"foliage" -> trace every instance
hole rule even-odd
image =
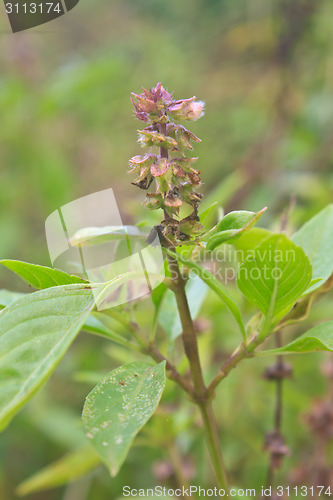
[[[285,235],[252,229],[264,210],[257,213],[241,211],[228,213],[211,228],[201,225],[198,211],[199,195],[195,202],[188,196],[200,182],[191,177],[198,173],[190,168],[190,185],[182,166],[188,159],[180,146],[185,136],[192,134],[182,127],[171,145],[168,141],[178,126],[169,122],[169,113],[179,119],[190,120],[201,117],[203,104],[194,98],[175,101],[160,84],[136,97],[134,108],[138,119],[151,123],[146,129],[152,146],[159,144],[160,155],[135,156],[130,162],[139,177],[135,184],[146,190],[155,176],[159,204],[148,208],[163,208],[164,218],[158,232],[167,260],[165,264],[166,276],[164,282],[153,293],[155,313],[150,336],[146,336],[124,307],[99,311],[98,307],[108,296],[138,273],[130,270],[102,284],[93,284],[59,270],[17,261],[3,260],[2,264],[40,291],[22,296],[3,294],[4,307],[0,314],[0,337],[2,349],[0,368],[2,382],[0,415],[2,430],[13,417],[41,387],[55,369],[81,329],[99,334],[116,343],[151,357],[158,364],[152,365],[146,362],[133,362],[119,367],[110,372],[87,396],[82,416],[86,436],[113,477],[118,474],[137,435],[154,413],[160,402],[167,375],[190,397],[199,410],[203,422],[205,439],[218,487],[228,491],[228,479],[220,448],[217,425],[211,401],[218,386],[245,357],[284,353],[305,353],[317,350],[332,350],[332,322],[319,324],[287,345],[266,351],[260,350],[260,346],[279,329],[291,321],[302,321],[306,316],[302,307],[298,315],[299,304],[305,301],[307,314],[316,295],[330,290],[331,261],[324,258],[330,252],[333,223],[331,205],[304,225],[294,236],[294,242]],[[243,335],[238,348],[206,385],[203,375],[196,330],[193,322],[207,291],[206,287],[213,290],[234,316]],[[246,243],[238,247],[237,285],[240,292],[259,310],[250,321],[247,328],[237,303],[213,273],[204,268],[205,259],[222,245],[237,244],[245,238]],[[99,463],[94,455],[86,461],[86,452],[73,452],[22,484],[17,491],[26,493],[70,481]],[[170,351],[180,333],[185,346],[181,370],[161,350],[156,338],[158,320],[165,331]],[[288,451],[277,423],[274,432],[266,438],[266,446],[270,451],[272,473],[280,467],[281,459]],[[82,229],[81,234],[89,234],[89,242],[98,245],[112,238],[118,245],[123,244],[106,228],[98,229]],[[271,369],[269,377],[278,379],[289,376],[289,369],[285,368],[280,359],[276,368]],[[191,205],[192,214],[182,219],[178,209],[185,203]],[[189,274],[191,269],[204,284],[203,295]],[[123,327],[125,332],[114,331],[114,321]],[[72,467],[71,476],[63,472],[66,467]],[[312,245],[312,236],[315,231],[317,245]],[[175,160],[171,152],[184,155]],[[183,233],[184,221],[188,222],[187,231]],[[256,230],[256,238],[246,237]],[[171,197],[181,203],[169,203]],[[295,243],[304,242],[304,250]],[[187,358],[189,374],[183,362]],[[190,292],[192,288],[197,291],[193,297]]]
[[[260,220],[260,228],[251,229],[229,244],[219,239],[211,254],[192,255],[192,249],[179,248],[178,260],[185,275],[189,272],[185,260],[197,267],[207,282],[194,280],[202,295],[187,291],[198,299],[195,310],[200,355],[206,381],[210,381],[240,341],[237,323],[223,300],[226,296],[238,319],[239,329],[249,337],[263,324],[262,314],[234,282],[209,281],[209,273],[214,274],[215,257],[222,252],[252,251],[265,238],[281,232],[280,216],[293,196],[298,201],[289,216],[287,236],[306,253],[313,267],[313,282],[274,328],[275,332],[255,354],[256,359],[242,362],[223,382],[223,389],[216,391],[215,407],[226,460],[233,483],[245,487],[262,485],[268,461],[261,448],[262,436],[270,427],[274,389],[259,377],[268,360],[262,353],[276,349],[275,334],[284,324],[283,345],[293,344],[313,329],[332,320],[329,277],[332,272],[331,233],[325,231],[324,217],[329,225],[332,198],[331,111],[331,4],[328,0],[315,4],[296,0],[290,9],[285,1],[276,0],[268,7],[265,2],[192,1],[159,3],[148,1],[117,1],[103,5],[95,1],[84,3],[71,14],[71,22],[59,22],[54,33],[4,38],[0,104],[5,123],[0,133],[3,156],[0,189],[0,251],[2,259],[12,258],[49,265],[42,226],[47,215],[59,206],[85,193],[117,185],[125,221],[145,220],[148,226],[161,222],[158,213],[145,211],[123,172],[129,156],[136,154],[128,95],[141,81],[144,86],[160,79],[179,96],[186,92],[204,97],[208,108],[204,119],[193,124],[193,132],[204,139],[200,146],[204,198],[199,213],[206,233],[223,220],[222,206],[227,214],[244,208],[256,214],[266,203],[269,207]],[[155,325],[150,302],[144,300],[113,311],[127,321],[120,322],[106,313],[93,311],[85,322],[80,333],[48,383],[13,420],[1,437],[0,497],[12,500],[16,485],[49,463],[79,454],[86,438],[76,438],[80,427],[79,416],[86,394],[112,370],[130,362],[148,361],[132,324],[133,317],[146,337],[154,337],[164,355],[176,363],[181,374],[188,374],[171,289],[154,301]],[[107,469],[101,466],[83,480],[46,493],[49,500],[82,495],[84,489],[89,500],[122,497],[122,487],[131,476],[133,484],[146,487],[159,483],[174,485],[174,456],[169,450],[171,441],[176,442],[188,479],[199,484],[213,484],[208,460],[203,460],[201,425],[190,402],[183,400],[181,389],[168,382],[156,414],[140,432],[118,476],[110,480]],[[292,451],[279,472],[279,482],[289,485],[303,466],[304,455],[310,464],[314,448],[314,434],[308,435],[303,417],[317,397],[324,397],[328,383],[321,374],[327,353],[290,356],[296,376],[284,384],[284,433]],[[1,308],[21,299],[29,289],[1,265],[1,287],[19,292],[0,291]],[[42,482],[43,488],[78,480],[73,464],[73,473],[57,482],[56,475]],[[172,469],[167,479],[160,474],[161,467]],[[325,337],[313,346],[329,348]],[[170,332],[163,332],[166,318],[170,319]],[[33,486],[24,490],[34,500]],[[325,459],[329,463],[332,450],[328,447]],[[99,463],[91,451],[90,462]],[[207,220],[202,216],[209,205]],[[190,475],[194,466],[196,477]]]

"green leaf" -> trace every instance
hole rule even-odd
[[[110,318],[100,313],[93,313],[89,315],[82,328],[86,332],[103,336],[120,344],[124,344],[123,337],[106,326],[101,320],[106,317],[109,321]],[[23,293],[12,292],[5,290],[0,290],[0,308],[3,308],[9,305],[14,301],[19,299],[28,294]]]
[[[213,230],[208,239],[206,249],[212,251],[220,245],[226,242],[231,242],[237,239],[245,232],[252,228],[266,210],[266,207],[257,213],[245,211],[236,211],[228,213],[216,226]]]
[[[0,312],[0,343],[1,347],[0,364],[0,428],[5,427],[17,412],[35,393],[47,379],[56,367],[78,333],[94,306],[94,300],[91,290],[81,285],[66,285],[45,290],[24,296],[7,307]]]
[[[24,293],[14,292],[3,289],[1,289],[0,292],[0,308],[3,308],[9,305],[16,300],[20,299],[21,298],[25,295],[27,295]]]
[[[31,294],[26,295],[11,304],[0,312],[0,343],[1,347],[0,364],[0,429],[4,428],[21,407],[33,396],[54,370],[84,324],[95,305],[106,299],[110,293],[122,283],[141,273],[135,271],[122,274],[106,283],[85,285],[81,284],[65,285],[44,290]],[[107,336],[114,338],[111,331]],[[97,295],[93,296],[92,287]]]
[[[170,255],[175,258],[184,265],[195,272],[205,284],[215,292],[224,303],[233,315],[237,322],[239,326],[244,340],[246,340],[246,336],[245,329],[242,319],[240,311],[237,305],[234,301],[232,297],[227,293],[223,286],[215,277],[212,273],[205,269],[197,263],[186,258],[182,255],[167,249],[163,250]]]
[[[332,257],[333,239],[333,203],[317,214],[307,222],[293,235],[292,239],[294,243],[302,247],[309,258],[313,268],[313,279],[322,278],[311,286],[307,291],[307,293],[318,288],[330,277],[333,272],[333,261]]]
[[[199,212],[200,221],[203,222],[207,220],[207,218],[209,218],[217,213],[219,206],[218,202],[214,202],[204,210]]]
[[[276,328],[283,328],[286,326],[291,325],[298,322],[303,321],[308,317],[315,295],[313,294],[307,294],[297,301],[293,308],[290,311],[283,319]]]
[[[319,324],[308,331],[289,344],[280,348],[278,348],[266,351],[260,351],[256,353],[256,355],[263,356],[274,354],[281,354],[306,353],[318,351],[333,351],[333,320],[328,322]]]
[[[142,362],[136,362],[125,365],[114,370],[93,389],[86,399],[82,415],[84,427],[87,436],[109,470],[112,476],[116,475],[125,460],[131,445],[135,437],[157,408],[165,385],[165,361],[155,366]]]
[[[168,288],[167,287],[165,284],[166,283],[161,283],[160,285],[153,289],[151,294],[153,303],[157,309],[159,307]]]
[[[136,345],[129,342],[120,334],[115,331],[104,324],[102,320],[106,319],[109,323],[111,318],[109,316],[99,312],[93,312],[87,319],[82,327],[83,331],[105,337],[117,343],[129,348],[134,349],[141,352],[140,348]]]
[[[61,285],[78,284],[86,282],[76,275],[70,275],[60,270],[43,266],[28,263],[14,260],[1,260],[0,263],[1,264],[11,270],[31,286],[36,289],[45,289]]]
[[[58,460],[44,468],[23,482],[19,485],[16,492],[20,496],[26,495],[64,485],[76,480],[89,472],[98,466],[100,462],[100,459],[91,446],[85,446],[85,447],[66,454]]]
[[[260,217],[267,209],[265,206],[262,210],[256,213],[247,211],[234,211],[227,214],[220,220],[216,226],[216,232],[220,232],[230,230],[236,230],[243,229],[251,223],[256,222]]]
[[[87,319],[85,323],[82,328],[83,330],[87,332],[92,333],[103,336],[108,337],[110,336],[110,331],[101,320],[99,316],[103,317],[105,316],[101,313],[92,313]]]
[[[249,252],[250,252],[257,246],[265,239],[273,235],[271,231],[261,228],[253,228],[241,234],[240,238],[232,241],[231,243],[237,251],[238,259],[241,262],[245,260]]]
[[[168,289],[165,294],[161,307],[159,317],[159,323],[163,328],[169,340],[174,341],[182,332],[182,327],[180,319],[175,295],[172,291]],[[202,305],[207,293],[208,289],[205,283],[194,274],[194,278],[189,278],[185,288],[192,319],[196,319],[200,311]]]
[[[258,246],[248,254],[247,258],[240,266],[237,277],[237,284],[240,290],[250,302],[257,306],[265,315],[270,315],[273,324],[283,317],[307,288],[311,282],[312,270],[309,260],[301,248],[297,246],[283,234],[277,234],[266,239]]]

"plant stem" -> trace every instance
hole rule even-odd
[[[274,431],[277,435],[281,436],[282,413],[283,409],[283,383],[284,377],[280,376],[275,380],[276,386],[276,401],[275,405],[274,426]],[[271,453],[267,479],[267,487],[273,487],[275,478],[276,467],[274,463],[274,457]],[[278,372],[283,372],[284,363],[283,356],[279,355],[277,358],[277,362],[276,367]],[[276,331],[276,342],[277,348],[282,347],[282,335],[281,331]]]
[[[228,491],[228,484],[227,475],[220,446],[217,426],[210,398],[207,394],[207,390],[203,378],[199,354],[196,334],[185,291],[185,282],[181,275],[177,261],[168,255],[169,265],[173,270],[177,269],[177,277],[174,281],[174,291],[183,331],[183,340],[185,353],[188,359],[190,367],[193,383],[195,388],[194,401],[198,406],[202,417],[204,427],[206,442],[207,446],[214,470],[219,489],[223,489]]]
[[[283,386],[283,378],[279,378],[276,382],[276,398],[275,421],[275,430],[280,433],[281,429],[282,416],[283,406],[282,392]],[[283,368],[283,358],[280,354],[280,356],[278,356],[278,363],[279,367]],[[278,341],[278,347],[281,347],[282,342]],[[280,337],[281,331],[276,334]]]
[[[108,315],[117,321],[129,331],[133,334],[139,345],[139,346],[130,345],[138,351],[148,355],[157,362],[166,361],[166,367],[168,378],[174,381],[183,388],[183,390],[191,396],[193,393],[193,388],[184,377],[180,374],[172,363],[164,357],[162,353],[158,349],[154,342],[149,342],[141,331],[136,323],[128,320],[118,312],[111,310],[107,310]]]
[[[257,336],[254,336],[246,346],[242,343],[219,370],[212,380],[207,389],[207,396],[212,397],[216,388],[223,379],[228,375],[231,370],[239,364],[242,360],[253,356],[253,352],[258,345],[263,342],[258,340]]]
[[[206,441],[209,453],[214,469],[219,489],[223,489],[227,492],[229,491],[227,474],[220,446],[217,425],[212,406],[212,402],[210,400],[206,400],[199,404],[199,407],[204,425]]]
[[[219,442],[219,438],[217,426],[210,398],[207,395],[207,389],[205,385],[200,361],[197,338],[195,329],[191,315],[185,289],[186,279],[181,275],[177,259],[170,255],[167,256],[173,284],[172,289],[175,295],[183,332],[182,335],[185,353],[189,363],[194,389],[193,400],[199,407],[203,422],[205,433],[206,442],[218,485],[220,489],[228,490],[228,484],[226,471]],[[161,146],[160,151],[161,158],[168,158],[168,150]],[[160,133],[167,136],[167,131],[166,124],[160,123]],[[164,215],[165,219],[171,219],[165,210]]]
[[[177,261],[173,261],[172,264],[178,268],[179,277],[174,291],[183,331],[183,341],[185,353],[189,361],[191,373],[195,389],[199,396],[205,393],[205,388],[199,355],[197,339],[193,322],[191,316],[185,290],[185,284],[183,278],[181,277]]]
[[[154,343],[150,343],[146,349],[146,353],[149,354],[156,362],[166,361],[166,369],[169,373],[168,374],[168,378],[178,383],[189,396],[193,396],[194,390],[192,386],[177,370],[163,355],[157,348]]]

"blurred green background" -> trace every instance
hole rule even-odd
[[[275,230],[279,227],[281,214],[294,197],[296,203],[290,219],[290,229],[296,228],[331,201],[333,192],[333,3],[329,0],[189,0],[115,0],[82,2],[64,17],[28,32],[11,35],[4,10],[0,12],[1,45],[0,106],[0,257],[18,259],[45,265],[50,265],[44,234],[44,221],[52,211],[78,197],[110,187],[114,189],[124,223],[133,223],[148,216],[142,206],[143,194],[131,185],[127,170],[128,159],[139,152],[135,136],[140,123],[134,120],[129,98],[130,92],[153,86],[159,81],[178,98],[195,96],[206,101],[206,115],[191,128],[203,141],[195,150],[204,183],[203,190],[212,201],[219,201],[226,211],[237,209],[257,210],[267,205],[269,209],[263,220],[265,226]],[[107,347],[103,341],[83,335],[74,345],[49,383],[1,436],[0,500],[15,500],[15,487],[24,479],[82,441],[79,416],[86,392],[96,383],[90,371],[104,373],[131,357],[121,349]],[[261,376],[266,360],[245,364],[234,372],[218,396],[216,404],[223,431],[221,436],[234,483],[241,487],[257,487],[265,482],[267,457],[262,450],[263,434],[272,427],[274,390]],[[302,417],[311,407],[315,398],[326,394],[327,384],[320,371],[324,356],[313,355],[293,360],[296,378],[286,383],[285,434],[292,453],[281,472],[281,481],[290,485],[293,471],[311,456],[316,445]],[[161,481],[159,468],[168,461],[163,448],[152,449],[144,443],[134,449],[118,478],[111,480],[103,466],[71,486],[28,496],[29,500],[109,500],[120,497],[123,484],[150,486]],[[172,405],[168,419],[162,414],[149,427],[151,433],[160,433],[153,426],[170,426],[178,437],[183,454],[192,456],[201,482],[210,485],[201,441],[185,426],[193,412],[189,404],[182,414]],[[208,360],[219,344],[224,353],[230,352],[236,344],[228,314],[208,294],[200,316],[208,328],[202,339],[203,358]],[[0,287],[20,291],[28,290],[10,272],[0,269]],[[308,321],[331,318],[331,296],[317,305]],[[149,322],[149,306],[140,304],[143,321]]]

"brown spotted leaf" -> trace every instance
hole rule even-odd
[[[134,362],[120,367],[109,373],[92,391],[87,397],[84,407],[82,417],[86,435],[101,458],[110,471],[112,476],[116,475],[125,460],[132,443],[137,434],[150,418],[158,406],[165,384],[165,361],[154,366],[144,362]]]

